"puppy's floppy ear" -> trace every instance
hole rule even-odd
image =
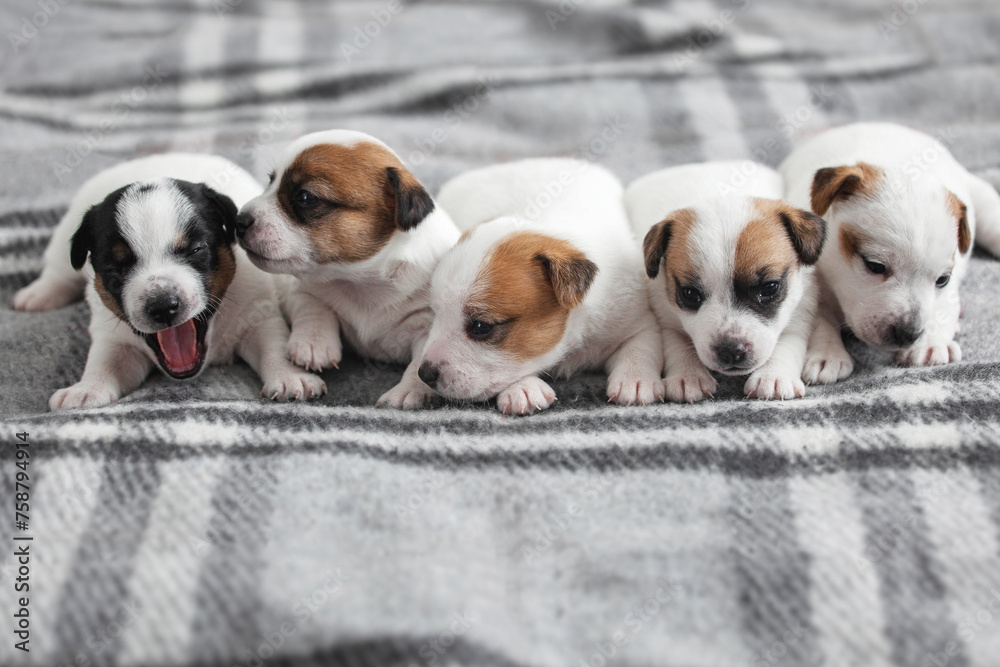
[[[854,165],[823,168],[818,170],[814,176],[811,188],[811,210],[822,217],[836,200],[844,200],[867,189],[874,187],[881,176],[881,170],[865,162],[859,162]]]
[[[655,224],[647,232],[643,242],[643,248],[646,272],[649,278],[655,278],[659,272],[660,262],[665,254],[671,236],[673,225],[673,221],[670,217]]]
[[[96,204],[89,209],[83,217],[80,226],[74,234],[71,241],[70,254],[71,265],[76,270],[80,270],[85,264],[92,245],[93,233],[93,228],[98,211],[103,204]]]
[[[818,215],[799,209],[789,207],[780,211],[778,215],[788,234],[801,263],[805,265],[811,265],[816,263],[820,256],[826,236],[826,222]]]
[[[546,245],[534,258],[542,265],[553,288],[557,302],[562,306],[569,309],[574,308],[582,302],[598,272],[598,266],[567,241],[560,241]]]
[[[953,193],[946,190],[946,196],[951,213],[953,214],[957,221],[958,245],[960,253],[964,255],[968,251],[972,244],[972,238],[967,216],[967,206]]]
[[[202,193],[212,209],[218,223],[221,227],[229,244],[235,243],[236,239],[235,233],[238,210],[231,198],[213,189],[203,182],[200,186]]]
[[[412,229],[433,211],[435,204],[430,195],[410,172],[404,168],[386,167],[386,186],[387,194],[393,203],[396,226],[405,231]]]

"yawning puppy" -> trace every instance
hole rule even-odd
[[[409,363],[424,340],[432,318],[428,300],[428,287],[433,268],[460,235],[448,215],[436,207],[432,198],[393,152],[376,138],[358,132],[334,130],[308,134],[288,146],[265,191],[244,206],[236,222],[240,242],[256,265],[266,271],[297,276],[284,303],[293,327],[287,353],[297,365],[317,369],[338,365],[341,359],[341,331],[357,353],[372,360]],[[424,404],[434,393],[417,378],[417,365],[410,365],[400,383],[381,396],[378,405],[411,407]]]
[[[975,240],[994,255],[1000,255],[1000,194],[959,165],[941,143],[919,132],[891,124],[855,124],[829,130],[796,149],[781,166],[789,201],[824,216],[830,225],[831,238],[818,264],[823,294],[815,331],[811,337],[804,378],[813,383],[831,383],[850,374],[854,365],[841,340],[840,329],[845,324],[866,344],[896,352],[897,363],[916,366],[941,364],[960,360],[961,348],[955,340],[960,314],[959,288]]]
[[[175,380],[194,377],[208,364],[228,362],[237,353],[264,379],[263,394],[275,399],[310,398],[326,391],[322,380],[291,365],[284,356],[289,333],[278,306],[271,277],[255,268],[235,245],[234,226],[238,206],[261,190],[251,175],[225,159],[203,155],[165,154],[131,161],[106,170],[83,184],[50,239],[41,276],[14,296],[13,305],[18,310],[50,310],[77,300],[85,290],[91,310],[91,346],[82,379],[75,385],[55,392],[50,401],[51,410],[105,405],[136,389],[155,364]]]
[[[708,370],[728,375],[750,375],[743,388],[748,397],[789,399],[805,394],[801,374],[817,299],[812,266],[818,259],[826,231],[823,219],[779,200],[782,194],[781,178],[773,170],[748,162],[724,162],[683,166],[662,170],[638,179],[628,187],[625,198],[633,228],[643,242],[646,271],[649,277],[650,300],[663,331],[666,396],[676,402],[693,402],[712,396],[718,384]]]
[[[438,200],[465,233],[460,242],[443,258],[434,275],[431,290],[434,317],[418,376],[447,398],[481,401],[497,396],[499,409],[506,414],[525,414],[549,407],[555,399],[554,391],[538,375],[545,372],[565,376],[582,369],[603,368],[609,375],[607,390],[610,400],[624,404],[645,404],[662,399],[662,353],[658,330],[644,289],[640,253],[627,225],[620,184],[609,172],[585,162],[565,159],[532,159],[464,173],[444,186]]]

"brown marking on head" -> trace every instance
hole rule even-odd
[[[466,306],[471,318],[496,324],[493,335],[486,342],[502,349],[518,360],[534,358],[550,350],[562,339],[570,311],[582,302],[599,268],[570,242],[534,232],[525,231],[512,233],[496,245],[476,279],[477,290]]]
[[[131,251],[125,243],[118,242],[113,245],[111,250],[113,259],[120,263],[124,262],[132,255]]]
[[[128,319],[118,303],[115,299],[109,292],[103,281],[101,274],[95,274],[94,285],[96,291],[107,308],[113,312],[117,317],[123,321],[128,322]]]
[[[849,223],[842,223],[839,228],[838,234],[839,248],[841,253],[845,260],[850,261],[857,257],[861,256],[861,248],[866,241],[867,236],[861,229],[854,225]]]
[[[811,188],[811,206],[814,213],[822,217],[834,202],[859,195],[872,196],[884,177],[884,173],[880,168],[864,162],[859,162],[854,165],[849,165],[819,169],[814,176]]]
[[[227,291],[235,275],[236,269],[236,261],[232,249],[228,246],[222,246],[218,250],[215,267],[211,274],[209,286],[209,296],[210,302],[216,305],[220,304]]]
[[[697,217],[693,209],[686,208],[673,211],[663,220],[652,226],[648,231],[643,242],[644,259],[647,275],[654,279],[659,273],[661,259],[666,258],[666,276],[686,275],[693,276],[693,261],[690,256],[687,240],[696,221]],[[673,282],[668,279],[668,285]]]
[[[958,247],[961,254],[965,254],[970,248],[972,243],[971,232],[968,222],[967,215],[967,206],[953,193],[946,190],[946,197],[948,204],[949,210],[956,220],[957,228]]]
[[[804,265],[812,265],[818,261],[826,237],[826,223],[822,218],[810,212],[793,207],[785,201],[759,198],[754,197],[751,201],[758,216],[749,222],[738,239],[735,260],[738,275],[741,268],[764,264],[763,257],[775,257],[779,265],[787,265],[786,258],[790,249],[796,261]]]
[[[387,148],[368,142],[363,142],[352,146],[321,144],[303,150],[283,173],[278,191],[278,201],[287,218],[295,224],[303,225],[315,249],[315,260],[321,262],[358,262],[369,258],[381,250],[395,233],[411,229],[421,222],[434,208],[434,202],[412,173]],[[315,203],[307,207],[296,205],[296,198],[303,189],[315,198]]]

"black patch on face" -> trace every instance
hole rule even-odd
[[[769,275],[763,271],[750,279],[735,277],[733,285],[733,300],[736,307],[749,310],[766,320],[773,319],[779,311],[788,291],[787,270],[780,276]],[[773,283],[777,283],[777,289],[770,293],[773,288]]]
[[[121,198],[131,186],[125,186],[111,193],[101,202],[91,207],[85,214],[77,231],[72,238],[70,253],[72,266],[78,270],[83,267],[89,254],[94,273],[99,277],[104,290],[112,299],[120,313],[125,312],[121,298],[124,284],[136,261],[135,254],[122,234],[117,222],[116,209]]]

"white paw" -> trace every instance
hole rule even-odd
[[[294,367],[290,367],[286,370],[279,371],[266,380],[260,395],[271,400],[281,402],[291,400],[308,400],[322,396],[328,391],[324,381],[314,374],[302,371]]]
[[[508,415],[526,415],[546,409],[551,406],[556,399],[555,393],[549,385],[536,376],[529,376],[507,387],[497,397],[497,405],[502,413]]]
[[[77,289],[52,280],[37,279],[30,284],[16,292],[12,300],[12,304],[15,310],[22,311],[45,311],[60,308],[70,303],[76,299],[79,293]]]
[[[705,367],[694,369],[689,369],[683,372],[670,375],[663,381],[666,398],[670,401],[680,403],[693,403],[706,399],[713,398],[718,385],[717,381]]]
[[[402,381],[383,394],[376,402],[376,407],[387,407],[397,409],[414,409],[421,408],[427,405],[435,394],[434,390],[417,379],[410,380],[405,377]]]
[[[841,347],[837,349],[826,349],[808,352],[805,361],[801,377],[804,382],[811,385],[822,384],[831,384],[846,378],[853,372],[854,363],[848,352]]]
[[[799,375],[792,372],[785,372],[765,366],[765,367],[751,374],[744,386],[744,391],[747,397],[765,400],[779,399],[784,400],[805,396],[805,386]]]
[[[613,372],[609,378],[607,388],[608,401],[623,405],[646,405],[664,400],[664,391],[662,379],[655,373],[645,374],[622,372]]]
[[[311,370],[319,371],[330,367],[339,368],[339,364],[342,358],[342,344],[338,336],[331,337],[319,335],[312,332],[298,330],[291,333],[286,349],[288,358],[296,365]]]
[[[82,382],[56,391],[50,399],[49,406],[52,411],[81,408],[99,407],[107,405],[118,400],[121,396],[120,389],[116,386],[86,382]]]
[[[897,352],[896,359],[898,364],[906,366],[932,366],[961,361],[962,354],[959,343],[953,340],[946,343],[941,343],[930,345],[919,345]]]

